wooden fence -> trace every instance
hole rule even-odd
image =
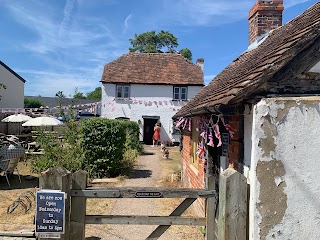
[[[247,187],[246,178],[238,172],[232,169],[228,169],[220,175],[219,194],[219,206],[216,206],[216,200],[217,194],[214,189],[214,179],[208,179],[207,189],[174,189],[152,188],[127,188],[123,187],[117,188],[88,188],[86,184],[87,182],[87,174],[83,171],[79,171],[73,174],[60,167],[47,170],[40,178],[40,187],[43,189],[49,189],[60,190],[67,193],[67,198],[65,203],[66,211],[66,217],[65,234],[61,235],[61,239],[65,240],[80,239],[85,239],[85,224],[122,224],[145,225],[160,225],[149,236],[147,239],[157,239],[172,225],[183,225],[206,226],[205,240],[230,240],[234,239],[243,240],[247,239]],[[158,198],[186,198],[169,216],[136,216],[128,215],[124,216],[106,215],[86,215],[86,198],[146,198],[149,197]],[[201,218],[197,217],[181,217],[182,213],[198,198],[206,198],[206,216]],[[219,213],[216,221],[216,217],[217,209]]]

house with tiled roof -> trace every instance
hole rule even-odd
[[[0,61],[0,83],[5,85],[6,87],[0,89],[1,100],[0,101],[0,108],[23,108],[24,106],[24,89],[25,79],[23,78],[19,75],[2,61]]]
[[[183,169],[182,178],[185,186],[195,188],[204,187],[209,176],[214,176],[219,179],[219,174],[227,168],[234,168],[245,176],[249,185],[248,234],[249,239],[317,239],[320,235],[320,230],[313,225],[318,219],[318,199],[320,199],[320,179],[318,163],[320,154],[320,130],[319,126],[320,116],[320,2],[317,3],[295,18],[281,27],[283,6],[283,0],[266,1],[260,0],[251,9],[249,15],[249,48],[219,74],[174,116],[183,132],[183,144],[182,155]],[[192,127],[188,129],[183,127],[185,122]],[[197,209],[201,212],[202,203],[198,203]],[[218,190],[219,180],[216,186]],[[244,214],[240,211],[236,214]]]
[[[101,117],[112,119],[126,119],[137,122],[140,127],[140,140],[146,144],[152,144],[153,131],[156,123],[161,123],[161,140],[167,142],[179,142],[180,138],[180,133],[173,128],[172,116],[204,87],[203,72],[203,59],[198,59],[196,65],[179,54],[167,53],[126,53],[113,61],[105,65],[101,80],[102,88]]]

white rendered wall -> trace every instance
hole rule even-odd
[[[250,183],[250,172],[251,160],[252,140],[252,124],[253,120],[252,105],[247,105],[245,106],[244,117],[244,160],[243,173],[246,178],[247,178],[247,182]]]
[[[306,97],[304,98],[277,98],[261,100],[253,109],[252,160],[250,182],[250,239],[255,240],[259,239],[298,240],[308,240],[319,239],[320,233],[319,223],[320,215],[320,168],[319,164],[320,152],[320,97]]]
[[[173,85],[154,85],[132,84],[130,86],[130,100],[126,99],[121,100],[119,99],[115,99],[116,89],[116,84],[106,84],[104,83],[102,87],[102,102],[101,117],[112,119],[120,117],[126,117],[133,121],[138,122],[140,119],[140,141],[143,137],[143,115],[150,116],[160,116],[161,128],[161,141],[172,141],[179,142],[179,135],[172,135],[172,117],[180,108],[186,104],[186,102],[180,101],[172,101],[173,97]],[[188,101],[191,98],[203,88],[200,86],[189,86],[187,92]]]
[[[6,89],[0,89],[0,95],[2,96],[0,102],[0,108],[23,108],[24,106],[24,82],[22,81],[1,65],[0,66],[0,83],[2,83],[6,85]]]

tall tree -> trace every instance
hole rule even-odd
[[[175,53],[178,52],[174,49],[178,47],[178,39],[171,33],[170,32],[161,30],[159,33],[154,32],[156,31],[151,31],[139,34],[138,36],[136,33],[134,38],[129,40],[132,46],[129,49],[130,52],[154,53],[163,52]],[[180,53],[185,57],[190,60],[192,60],[192,54],[190,50],[186,48],[182,49],[181,49]]]
[[[87,99],[96,100],[101,100],[102,92],[102,91],[101,87],[96,87],[94,91],[90,92],[87,93]]]

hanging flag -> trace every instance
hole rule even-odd
[[[215,135],[215,136],[218,140],[219,141],[217,145],[217,147],[220,147],[222,145],[221,136],[218,124],[215,124],[213,128]]]
[[[189,118],[189,122],[188,131],[191,132],[192,130],[192,120],[193,119]]]
[[[202,127],[200,135],[203,139],[206,139],[207,135],[206,125],[204,121],[202,124]]]
[[[233,138],[235,133],[234,131],[228,123],[225,123],[227,122],[223,119],[225,118],[221,118],[223,124],[226,129],[229,133],[230,137]]]
[[[183,128],[184,130],[187,124],[189,119],[187,118],[186,117]]]
[[[203,142],[199,142],[198,144],[198,148],[196,152],[196,155],[200,158],[202,159],[203,157],[204,159],[205,151],[204,147],[202,143]]]
[[[178,121],[175,126],[176,127],[178,128],[179,127],[184,123],[185,119],[181,117]]]
[[[208,141],[207,145],[212,146],[210,147],[214,147],[214,144],[212,131],[213,130],[209,129],[208,137]]]

